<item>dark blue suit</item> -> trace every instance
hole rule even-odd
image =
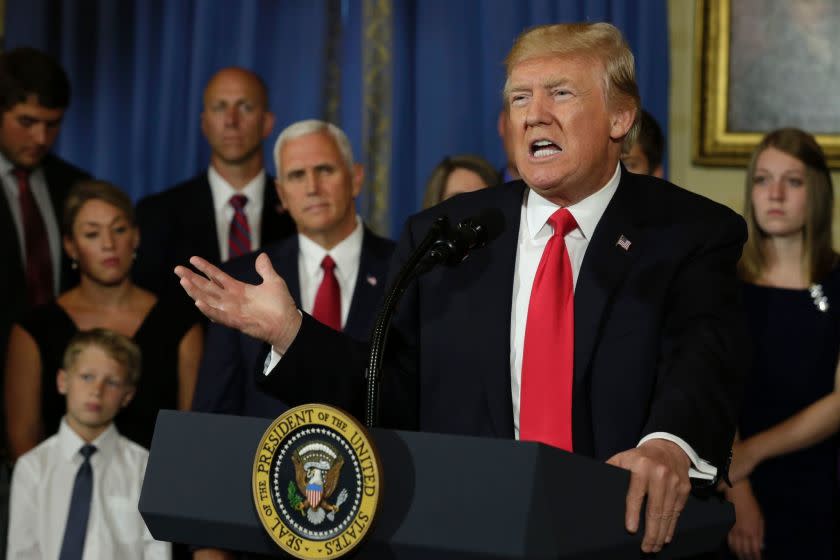
[[[274,418],[289,407],[281,400],[261,391],[257,386],[254,373],[259,371],[269,348],[265,343],[222,325],[211,323],[207,332],[205,348],[193,401],[193,410],[199,411]],[[344,332],[355,339],[362,341],[367,340],[382,298],[389,263],[395,244],[365,229],[362,245],[359,270]],[[300,305],[300,293],[298,269],[299,236],[295,235],[264,249],[278,273],[283,277],[294,300]],[[227,262],[223,268],[230,276],[254,285],[261,281],[255,269],[256,252]]]
[[[623,171],[620,183],[589,241],[575,289],[573,444],[576,452],[603,460],[635,446],[643,435],[661,431],[680,436],[703,458],[725,470],[734,432],[740,391],[745,370],[746,337],[735,269],[746,234],[744,223],[733,211],[660,180]],[[486,208],[498,208],[506,223],[499,237],[454,268],[441,267],[426,274],[408,288],[398,308],[385,357],[381,418],[384,427],[506,438],[514,437],[510,361],[511,307],[521,208],[526,185],[520,181],[457,196],[410,219],[398,245],[393,270],[405,260],[438,215],[446,214],[455,223]],[[315,401],[335,404],[359,416],[364,408],[364,371],[368,350],[318,324],[305,314],[302,328],[277,367],[262,380],[268,391],[281,391],[290,404]],[[617,244],[623,235],[631,243],[628,248]]]
[[[198,175],[169,189],[146,197],[139,201],[136,208],[136,219],[140,230],[141,240],[133,270],[134,281],[139,285],[157,294],[184,298],[184,294],[173,271],[176,265],[187,265],[190,256],[199,256],[216,265],[220,262],[215,213],[211,189],[205,170]],[[271,177],[266,175],[261,223],[261,245],[265,246],[294,234],[295,228],[293,221],[282,208]]]

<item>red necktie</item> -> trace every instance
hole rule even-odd
[[[341,331],[341,301],[340,288],[334,272],[335,266],[334,260],[327,254],[320,265],[324,271],[323,278],[316,295],[312,313],[312,316],[324,324],[338,331]]]
[[[520,400],[520,439],[541,442],[572,452],[572,405],[574,338],[574,295],[572,269],[565,243],[564,236],[577,227],[574,217],[565,209],[559,209],[548,219],[554,231],[543,252],[535,277],[529,304],[524,343]]]
[[[244,211],[244,208],[248,201],[247,196],[238,194],[231,197],[229,204],[234,208],[234,214],[230,224],[228,244],[229,250],[229,258],[237,257],[251,252],[251,232],[247,217]]]
[[[36,305],[48,302],[53,298],[53,269],[46,227],[31,190],[29,181],[30,171],[22,168],[15,168],[12,173],[17,177],[19,193],[19,201],[23,225],[26,251],[26,274],[27,300],[30,305]]]

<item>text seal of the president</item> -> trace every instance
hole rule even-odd
[[[321,403],[294,407],[273,421],[261,439],[256,453],[252,475],[253,496],[258,515],[266,531],[281,548],[296,558],[307,559],[338,558],[354,550],[364,539],[371,529],[380,499],[381,481],[381,466],[370,436],[362,425],[342,410]]]

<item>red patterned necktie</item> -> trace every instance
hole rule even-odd
[[[26,276],[27,300],[30,305],[37,305],[50,301],[54,295],[53,267],[50,253],[48,236],[44,220],[33,196],[29,183],[30,171],[22,168],[14,168],[13,173],[17,179],[19,194],[19,201],[23,225],[26,253]]]
[[[545,443],[572,452],[572,405],[574,342],[574,295],[572,270],[564,236],[578,227],[574,218],[566,208],[556,211],[548,220],[554,231],[543,252],[535,277],[529,304],[524,343],[520,400],[520,439]]]
[[[251,232],[247,217],[244,211],[244,208],[248,201],[247,196],[238,194],[231,197],[229,202],[235,211],[230,225],[228,242],[229,252],[229,258],[237,257],[251,252]]]
[[[324,272],[323,278],[316,295],[312,313],[312,316],[324,324],[338,331],[341,331],[341,299],[340,288],[336,277],[334,271],[336,265],[333,259],[327,254],[322,261],[321,266]]]

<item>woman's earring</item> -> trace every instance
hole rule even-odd
[[[78,261],[75,259],[71,259],[71,269],[73,270],[77,270],[78,268]]]
[[[132,257],[132,261],[136,261],[137,257],[137,251],[136,248],[133,252]]]

